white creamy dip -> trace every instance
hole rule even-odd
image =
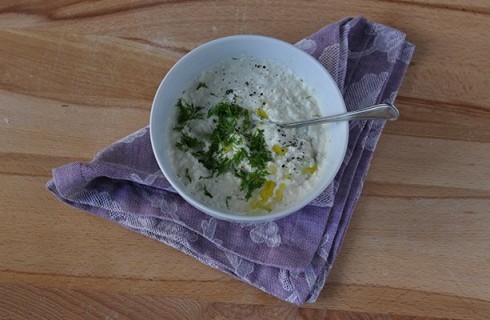
[[[326,164],[326,131],[323,124],[295,129],[283,129],[267,121],[269,119],[275,122],[290,122],[321,116],[320,109],[311,88],[287,68],[275,62],[248,57],[226,59],[204,72],[184,91],[175,108],[175,125],[170,132],[173,150],[169,151],[175,170],[181,181],[194,196],[210,207],[238,214],[250,214],[277,211],[286,207],[309,194],[317,184]],[[218,128],[224,127],[233,122],[236,128],[219,138]],[[263,143],[262,151],[259,141]]]

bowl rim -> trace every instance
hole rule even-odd
[[[334,85],[336,93],[340,98],[341,106],[345,113],[347,111],[344,98],[334,79],[325,67],[316,59],[308,53],[298,48],[292,44],[279,39],[268,36],[248,34],[241,34],[222,37],[211,40],[198,46],[183,56],[170,68],[161,81],[155,93],[152,103],[150,115],[150,139],[153,153],[159,167],[168,181],[177,192],[182,197],[191,205],[206,214],[221,220],[241,223],[260,222],[270,221],[280,219],[290,215],[306,206],[322,192],[332,183],[340,169],[347,150],[349,138],[349,127],[347,122],[344,126],[345,143],[342,146],[342,150],[337,150],[341,154],[331,177],[327,177],[327,182],[317,182],[320,192],[312,192],[316,195],[310,199],[305,203],[301,201],[280,211],[258,215],[235,215],[217,210],[209,207],[190,196],[175,183],[167,173],[163,164],[162,156],[157,151],[155,144],[156,137],[155,128],[155,117],[157,100],[163,88],[178,68],[196,55],[209,47],[224,42],[236,40],[260,40],[287,46],[300,55],[321,67],[325,71],[325,75]]]

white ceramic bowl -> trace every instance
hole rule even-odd
[[[325,137],[325,144],[329,140],[327,152],[328,156],[326,169],[319,183],[309,195],[283,210],[259,215],[242,215],[225,212],[212,208],[201,202],[190,194],[175,173],[168,154],[170,142],[169,131],[175,125],[171,123],[176,101],[184,90],[205,70],[224,59],[239,56],[252,56],[257,58],[274,60],[288,67],[307,83],[314,91],[323,114],[330,115],[341,113],[347,111],[341,94],[336,84],[330,75],[320,63],[308,54],[288,43],[273,38],[253,35],[237,35],[214,40],[198,47],[187,54],[172,67],[162,81],[155,95],[150,116],[150,131],[152,147],[157,161],[163,173],[171,184],[185,200],[198,209],[216,218],[238,222],[258,222],[282,218],[304,207],[322,192],[334,178],[344,158],[348,141],[348,122],[340,122],[328,125],[328,137]]]

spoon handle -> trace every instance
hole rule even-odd
[[[352,120],[395,120],[399,117],[399,112],[394,105],[386,103],[375,105],[354,111],[336,115],[323,117],[307,120],[288,123],[282,123],[277,125],[286,128],[292,128],[304,126],[329,122],[345,121]]]

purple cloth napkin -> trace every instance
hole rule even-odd
[[[191,206],[178,195],[162,174],[153,156],[148,127],[144,128],[113,144],[96,155],[91,163],[71,163],[53,170],[53,177],[46,186],[60,199],[71,205],[115,222],[127,228],[165,243],[212,267],[219,269],[276,297],[297,304],[315,301],[324,285],[326,277],[337,255],[364,182],[375,147],[384,125],[381,121],[359,121],[350,123],[350,138],[344,162],[333,183],[316,199],[303,209],[285,218],[271,222],[252,224],[240,224],[217,220],[204,214]],[[381,102],[393,102],[400,86],[414,49],[413,45],[405,41],[405,35],[397,30],[358,17],[353,19],[348,18],[327,26],[314,34],[300,41],[296,45],[319,60],[330,72],[343,94],[348,110],[354,110]]]

